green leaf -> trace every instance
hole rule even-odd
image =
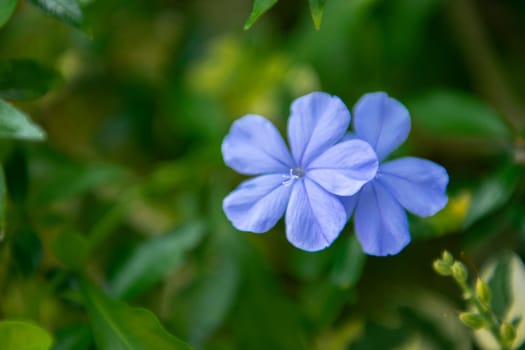
[[[78,1],[76,0],[29,0],[34,4],[43,10],[48,14],[68,24],[80,29],[83,29],[84,23],[84,15]]]
[[[525,267],[520,257],[513,253],[505,253],[484,266],[482,270],[482,277],[488,284],[493,296],[491,302],[491,308],[499,320],[500,320],[516,326],[516,338],[512,347],[514,349],[518,348],[525,343],[525,293],[522,292],[525,288]],[[483,330],[475,333],[479,345],[484,349],[493,349],[498,347],[490,332]]]
[[[4,101],[0,99],[0,138],[8,138],[32,140],[44,140],[46,136],[45,132],[38,126],[31,121],[25,114]]]
[[[6,205],[6,188],[4,170],[1,166],[0,168],[0,242],[2,242],[4,238],[5,233],[4,229],[5,225],[5,217],[6,211],[5,213]]]
[[[511,290],[510,289],[510,274],[511,276],[510,266],[511,262],[509,257],[503,257],[497,261],[494,267],[494,271],[487,283],[493,296],[490,303],[493,311],[498,315],[504,315],[508,310],[512,302]]]
[[[234,301],[238,290],[240,269],[232,258],[227,256],[219,257],[213,256],[214,264],[207,268],[207,273],[202,274],[186,305],[188,308],[188,318],[185,323],[188,330],[188,338],[196,347],[203,348],[203,343],[221,324],[227,316]]]
[[[192,222],[184,225],[174,231],[156,238],[147,241],[138,247],[128,260],[124,262],[120,269],[116,272],[114,277],[109,283],[112,294],[121,298],[132,298],[139,295],[146,290],[164,278],[179,265],[181,264],[186,253],[197,245],[203,237],[204,231],[204,225],[200,222]]]
[[[442,136],[494,138],[506,139],[510,137],[511,133],[500,117],[491,107],[475,96],[462,92],[450,90],[437,90],[428,93],[408,103],[415,125],[427,132],[435,135]]]
[[[324,278],[324,279],[315,281],[315,283],[308,284],[301,288],[299,297],[301,308],[301,313],[308,321],[310,329],[328,329],[334,325],[341,313],[342,308],[346,305],[356,304],[358,297],[356,289],[350,288],[346,289],[340,288],[334,288],[334,284],[331,280]]]
[[[31,227],[23,227],[13,232],[11,242],[11,248],[14,260],[21,271],[25,276],[29,276],[39,268],[42,260],[43,250],[41,239]]]
[[[27,198],[29,190],[29,177],[27,157],[25,150],[21,147],[15,147],[6,159],[4,164],[5,180],[9,197],[15,204],[23,205]]]
[[[88,253],[88,242],[85,237],[77,233],[72,233],[66,232],[59,235],[53,240],[51,248],[55,257],[67,267],[74,270],[81,268]]]
[[[41,191],[38,196],[39,203],[44,204],[71,197],[82,194],[99,186],[115,181],[124,179],[127,174],[126,170],[116,165],[103,163],[89,163],[79,164],[63,161],[58,161],[53,175],[50,180]]]
[[[346,243],[337,253],[335,263],[332,270],[332,282],[342,288],[347,288],[355,285],[360,279],[366,260],[366,256],[363,252],[359,242],[355,234],[350,236]]]
[[[239,293],[238,303],[235,309],[233,323],[233,330],[236,337],[236,348],[241,349],[259,350],[276,349],[288,349],[305,350],[313,348],[313,342],[307,338],[307,334],[301,321],[300,315],[296,302],[289,299],[281,288],[274,274],[267,269],[267,265],[257,251],[245,243],[242,258],[236,262],[243,268],[243,276]]]
[[[388,349],[403,348],[402,345],[410,336],[413,329],[411,329],[402,324],[395,327],[388,327],[376,321],[368,321],[362,335],[356,343],[352,343],[351,347],[348,348],[360,350],[377,349]]]
[[[248,19],[245,24],[244,29],[247,30],[252,26],[259,17],[267,11],[279,1],[277,0],[254,0],[253,5],[252,11]]]
[[[95,340],[98,349],[125,350],[142,350],[146,349],[165,350],[191,350],[189,346],[166,331],[152,312],[145,309],[137,308],[133,308],[123,302],[111,299],[97,288],[86,281],[81,281],[80,286],[84,298]]]
[[[14,12],[16,8],[17,2],[19,0],[2,0],[2,2],[0,2],[0,27],[2,27],[10,18]]]
[[[48,332],[39,327],[29,323],[18,321],[11,321],[8,320],[4,321],[0,321],[0,342],[2,350],[46,350],[50,349],[53,341]]]
[[[465,228],[469,227],[474,223],[483,217],[501,207],[509,200],[519,181],[522,172],[521,168],[512,165],[508,165],[498,170],[495,174],[494,174],[484,180],[474,193],[471,201],[471,205],[465,218],[464,223]]]
[[[6,60],[0,61],[0,98],[11,100],[25,100],[38,98],[43,95],[53,87],[60,79],[60,75],[54,70],[30,60],[18,59]]]
[[[384,14],[381,21],[384,21],[384,32],[388,34],[388,38],[383,41],[386,58],[390,65],[405,65],[416,57],[418,57],[418,50],[427,43],[427,35],[431,21],[429,19],[434,17],[440,8],[441,0],[398,0],[396,1],[382,2],[381,8]]]
[[[333,263],[333,253],[329,250],[323,250],[314,253],[295,249],[291,252],[290,267],[294,275],[302,280],[311,282],[319,279],[325,276],[327,270],[329,270]]]
[[[309,0],[311,14],[316,29],[319,30],[321,25],[326,0]]]
[[[86,324],[82,323],[83,324],[77,324],[67,325],[59,329],[54,333],[55,337],[55,343],[52,350],[88,350],[93,348],[93,337],[91,331],[91,329],[87,323]]]
[[[93,336],[91,333],[91,329],[88,324],[74,324],[72,325],[68,325],[60,329],[55,332],[55,345],[53,346],[53,350],[87,350],[93,348]]]

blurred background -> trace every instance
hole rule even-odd
[[[79,291],[79,280],[84,278],[115,300],[149,309],[168,331],[197,349],[487,349],[456,317],[465,305],[453,281],[435,274],[431,263],[445,248],[464,261],[474,276],[492,259],[512,251],[523,258],[525,254],[525,182],[522,177],[525,154],[525,1],[515,0],[327,0],[321,30],[314,29],[307,1],[280,1],[244,32],[243,28],[253,6],[249,0],[195,1],[159,0],[79,0],[85,19],[82,25],[68,25],[28,1],[20,1],[12,17],[0,30],[0,73],[22,66],[14,88],[0,76],[0,96],[27,115],[48,134],[44,142],[2,139],[6,207],[0,245],[0,319],[30,321],[48,331],[54,340],[53,349],[94,349],[99,330]],[[410,216],[413,242],[397,256],[381,258],[364,256],[349,223],[333,246],[315,254],[297,250],[286,241],[282,222],[264,236],[235,231],[222,212],[222,199],[245,178],[224,166],[219,147],[232,122],[246,113],[264,115],[284,133],[291,100],[318,89],[341,97],[350,109],[363,93],[382,90],[404,103],[412,113],[412,131],[408,140],[393,156],[415,155],[444,164],[450,174],[449,205],[436,216],[424,219]]]

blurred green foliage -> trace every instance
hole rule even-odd
[[[229,349],[469,349],[483,346],[483,338],[474,338],[455,316],[463,301],[452,285],[433,273],[431,263],[443,249],[462,253],[477,267],[511,249],[522,259],[525,255],[525,183],[523,176],[525,153],[525,2],[518,0],[393,0],[265,1],[71,0],[0,1],[0,154],[3,166],[0,181],[0,338],[1,349],[188,349],[224,350]],[[222,200],[243,178],[223,165],[219,144],[233,121],[247,112],[265,115],[284,131],[290,101],[316,89],[340,96],[350,107],[364,93],[382,89],[407,105],[412,115],[412,135],[396,155],[410,154],[435,160],[449,169],[449,205],[433,218],[410,217],[413,243],[398,256],[385,258],[364,256],[349,224],[332,247],[317,253],[300,252],[287,243],[281,223],[265,236],[236,232],[222,213]],[[490,283],[497,307],[508,305],[505,273],[509,258],[500,258]],[[511,315],[525,315],[524,305],[515,302]]]

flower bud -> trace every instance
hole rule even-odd
[[[442,261],[447,264],[450,265],[452,265],[454,261],[452,254],[451,254],[446,250],[444,250],[442,254]]]
[[[441,260],[435,260],[433,263],[433,267],[435,271],[439,274],[443,276],[448,276],[452,274],[450,265]]]
[[[483,328],[485,326],[485,322],[482,316],[478,314],[471,312],[463,312],[459,315],[459,319],[466,325],[471,328],[476,330],[479,329]]]
[[[476,282],[476,293],[480,301],[484,304],[488,306],[490,302],[492,296],[490,288],[486,282],[479,278],[478,278]]]
[[[503,342],[508,345],[511,345],[516,337],[516,333],[514,327],[508,323],[504,321],[501,325],[500,330],[500,335]]]
[[[466,268],[463,263],[459,262],[460,261],[455,261],[452,266],[451,269],[452,276],[455,278],[458,283],[462,283],[466,282],[468,274]]]

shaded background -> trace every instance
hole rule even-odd
[[[281,1],[246,31],[242,29],[252,7],[249,1],[104,0],[82,2],[88,28],[84,31],[64,24],[29,3],[21,2],[9,23],[0,29],[0,59],[29,59],[40,65],[30,77],[34,84],[26,97],[1,95],[29,114],[48,134],[46,142],[2,141],[1,151],[9,200],[0,250],[0,318],[31,320],[53,334],[56,349],[91,349],[95,347],[88,318],[78,295],[78,275],[84,275],[112,297],[152,310],[167,330],[199,349],[467,349],[475,347],[469,330],[455,321],[464,304],[452,281],[434,274],[431,264],[444,248],[463,258],[474,271],[500,253],[512,250],[524,257],[525,230],[523,164],[525,160],[525,2],[518,0],[328,0],[321,29],[314,30],[307,2]],[[222,212],[222,200],[243,178],[223,164],[219,147],[232,122],[246,113],[265,115],[284,131],[292,99],[318,89],[340,96],[349,108],[366,92],[381,90],[402,101],[412,113],[411,137],[393,156],[408,154],[432,159],[449,169],[449,206],[430,219],[410,217],[413,242],[396,257],[364,257],[354,237],[352,225],[348,225],[333,246],[317,254],[298,251],[285,240],[282,222],[264,236],[236,232]]]

